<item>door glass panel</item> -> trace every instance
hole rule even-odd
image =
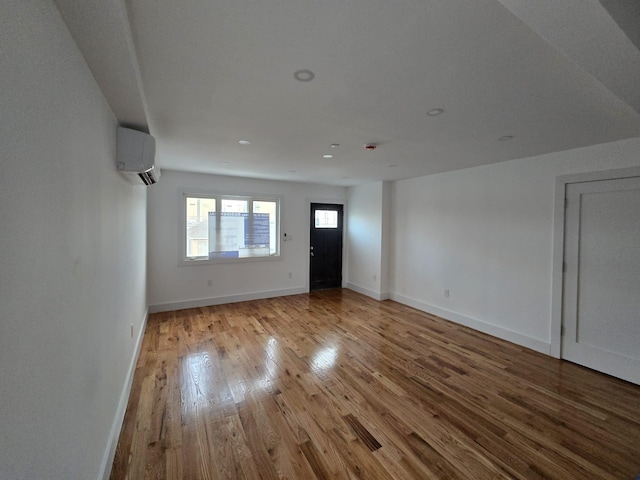
[[[338,228],[338,212],[334,210],[315,210],[315,228],[327,228],[334,229]]]

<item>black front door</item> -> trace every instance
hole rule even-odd
[[[343,221],[343,205],[327,204],[311,203],[310,245],[310,290],[341,287],[342,281],[342,255]]]

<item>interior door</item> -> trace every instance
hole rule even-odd
[[[310,244],[310,290],[342,287],[342,260],[343,238],[343,205],[329,204],[311,203]]]
[[[562,357],[569,360],[640,385],[640,177],[567,184],[566,197],[564,265],[566,269],[563,286],[563,318]]]

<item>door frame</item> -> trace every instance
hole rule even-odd
[[[343,243],[342,254],[342,283],[341,288],[346,287],[346,281],[347,263],[348,257],[346,237],[347,233],[347,201],[343,198],[339,199],[333,198],[317,198],[305,198],[305,214],[306,226],[304,235],[306,256],[306,275],[305,286],[306,292],[310,292],[310,258],[309,254],[310,246],[311,205],[314,203],[321,203],[342,205],[343,209],[343,224],[342,239]]]
[[[552,283],[551,306],[550,344],[550,355],[556,358],[562,358],[562,339],[564,283],[564,263],[566,190],[568,184],[628,178],[640,176],[640,167],[632,167],[575,174],[556,176],[555,187],[553,233]]]

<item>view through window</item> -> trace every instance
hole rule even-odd
[[[315,210],[315,228],[329,228],[334,229],[338,228],[338,212],[334,210]]]
[[[279,256],[278,223],[279,199],[238,196],[213,195],[209,196],[184,195],[184,206],[186,214],[185,226],[186,230],[184,260],[205,260]]]

